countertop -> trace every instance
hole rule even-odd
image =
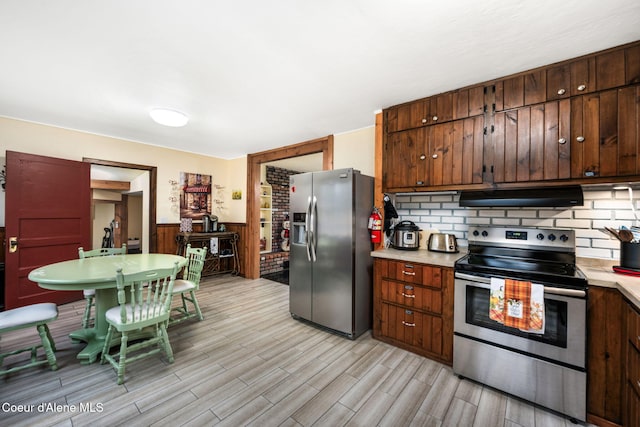
[[[401,250],[390,248],[370,252],[372,257],[427,264],[436,265],[446,267],[453,267],[456,260],[465,255],[466,255],[466,248],[457,253],[448,253],[432,252],[425,249],[411,250]]]
[[[576,263],[580,269],[585,275],[590,286],[595,286],[608,287],[618,289],[636,308],[640,309],[640,278],[613,273],[612,266],[620,264],[616,261],[587,258],[579,258]],[[453,268],[455,261],[467,253],[466,246],[457,253],[446,253],[432,252],[425,249],[413,250],[408,251],[389,248],[378,250],[371,252],[372,257],[390,259],[402,261],[421,263]]]

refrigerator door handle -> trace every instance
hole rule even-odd
[[[317,203],[317,199],[314,195],[311,208],[311,220],[310,218],[311,234],[309,244],[311,251],[311,256],[312,262],[316,262],[317,257],[316,256],[316,234],[315,227],[316,223]]]
[[[311,230],[310,227],[311,205],[311,196],[308,197],[306,216],[305,217],[305,244],[307,256],[308,261],[311,262],[310,241]]]

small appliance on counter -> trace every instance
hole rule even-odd
[[[391,238],[391,246],[396,249],[405,250],[419,250],[420,231],[419,227],[414,223],[412,221],[404,220],[394,226],[393,230],[393,234]]]
[[[210,215],[206,214],[202,216],[203,220],[203,232],[206,233],[217,232],[218,230],[218,217],[215,215]]]
[[[458,248],[457,241],[455,235],[451,234],[443,233],[431,233],[428,240],[427,249],[430,251],[450,253],[458,253]]]

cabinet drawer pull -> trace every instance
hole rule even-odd
[[[586,89],[586,85],[582,84],[583,85],[579,85],[577,88],[578,91],[584,91]]]
[[[566,90],[563,88],[562,88],[558,90],[557,93],[558,95],[562,95],[566,93]]]
[[[405,326],[411,327],[415,327],[415,323],[410,323],[403,321],[402,320],[402,324]]]
[[[402,293],[402,297],[403,296],[406,298],[415,298],[415,295],[407,294],[406,295],[403,291]]]
[[[402,272],[404,275],[415,276],[416,273],[414,272],[408,272],[403,270]]]

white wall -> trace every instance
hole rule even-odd
[[[170,180],[179,180],[180,172],[194,172],[211,175],[214,183],[224,188],[221,193],[224,201],[223,206],[228,207],[217,214],[221,221],[244,222],[247,214],[243,203],[242,209],[236,209],[237,202],[231,203],[231,188],[243,188],[243,200],[246,189],[246,157],[229,161],[222,159],[174,150],[129,141],[0,117],[0,155],[7,150],[80,161],[85,157],[157,167],[158,172],[157,191],[157,223],[179,223],[179,211],[174,209],[169,199],[172,191]]]
[[[352,131],[334,135],[334,169],[351,168],[358,170],[364,175],[375,176],[375,125]]]
[[[179,209],[169,200],[175,191],[170,182],[172,180],[179,181],[180,172],[211,174],[214,185],[218,184],[221,188],[213,197],[220,195],[223,203],[214,206],[214,212],[219,218],[219,223],[230,222],[244,223],[246,219],[246,194],[247,182],[246,157],[228,160],[174,150],[108,137],[17,120],[8,118],[0,117],[0,155],[7,150],[80,161],[85,157],[90,158],[150,166],[156,166],[158,171],[157,192],[157,223],[179,223]],[[367,175],[374,176],[375,133],[373,126],[334,135],[334,169],[352,167]],[[4,192],[0,196],[0,226],[4,226]],[[231,192],[237,189],[242,190],[242,200],[231,200]],[[143,206],[144,212],[148,212],[148,206]],[[143,230],[149,225],[143,223]],[[372,123],[376,120],[372,114]]]
[[[628,191],[592,189],[584,187],[584,206],[571,208],[467,208],[458,206],[458,194],[430,194],[396,195],[395,204],[400,220],[411,220],[423,230],[434,230],[455,234],[461,247],[468,245],[467,233],[469,225],[521,226],[566,229],[574,229],[576,233],[576,255],[580,257],[613,260],[620,259],[619,242],[599,230],[606,226],[614,227],[638,225],[632,210]],[[633,202],[636,209],[640,206],[635,196]],[[421,239],[422,247],[426,239]]]

